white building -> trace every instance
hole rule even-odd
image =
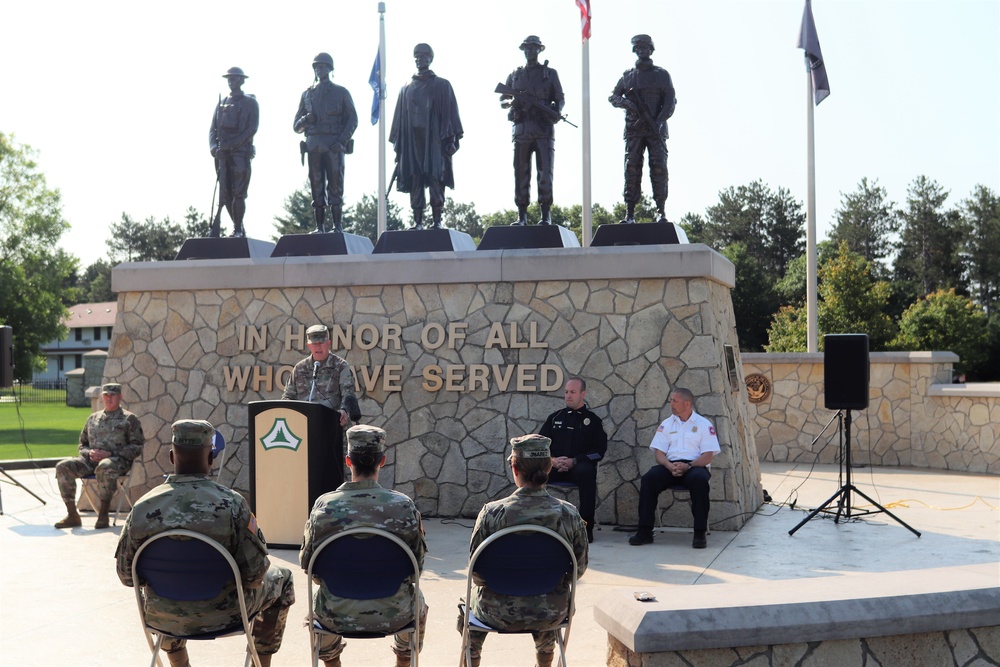
[[[65,339],[52,341],[42,347],[42,352],[46,355],[48,363],[45,372],[34,374],[33,381],[64,380],[66,372],[83,367],[83,354],[95,350],[108,350],[117,311],[117,301],[102,303],[87,303],[75,305],[69,308],[70,315],[63,323],[70,329]]]

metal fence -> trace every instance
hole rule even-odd
[[[31,383],[15,383],[13,387],[0,388],[0,402],[37,403],[55,403],[66,404],[66,380],[44,380]]]

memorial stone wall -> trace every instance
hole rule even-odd
[[[599,467],[597,520],[601,523],[635,524],[639,477],[654,461],[648,445],[659,423],[670,414],[667,398],[672,387],[687,386],[696,395],[696,409],[716,424],[723,450],[713,463],[711,520],[718,529],[737,529],[762,502],[758,461],[741,370],[730,291],[734,278],[733,264],[703,245],[428,253],[381,256],[253,259],[123,264],[114,269],[112,282],[120,303],[104,377],[123,383],[126,407],[140,416],[148,441],[141,468],[133,478],[134,496],[158,484],[167,470],[171,423],[178,418],[209,419],[230,443],[221,482],[245,493],[249,490],[247,402],[278,398],[294,363],[306,356],[304,330],[318,321],[332,327],[335,351],[354,368],[364,422],[386,428],[390,443],[381,482],[413,497],[419,509],[429,516],[474,517],[484,503],[508,494],[513,487],[506,463],[509,438],[538,430],[547,415],[564,406],[561,387],[574,374],[586,379],[588,404],[602,419],[609,436],[608,453]],[[690,525],[690,512],[667,512],[665,524]]]

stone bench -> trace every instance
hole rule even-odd
[[[618,589],[608,594],[595,608],[595,619],[609,634],[608,665],[643,667],[690,664],[737,665],[756,653],[765,656],[760,665],[778,664],[827,665],[862,664],[865,654],[874,654],[885,665],[938,665],[961,664],[979,654],[1000,662],[1000,566],[994,563],[947,568],[743,583],[656,587],[645,590],[657,598],[652,602],[637,602],[632,589]]]

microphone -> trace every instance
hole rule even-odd
[[[316,379],[318,371],[320,366],[320,362],[319,361],[315,361],[312,375],[312,379]]]

